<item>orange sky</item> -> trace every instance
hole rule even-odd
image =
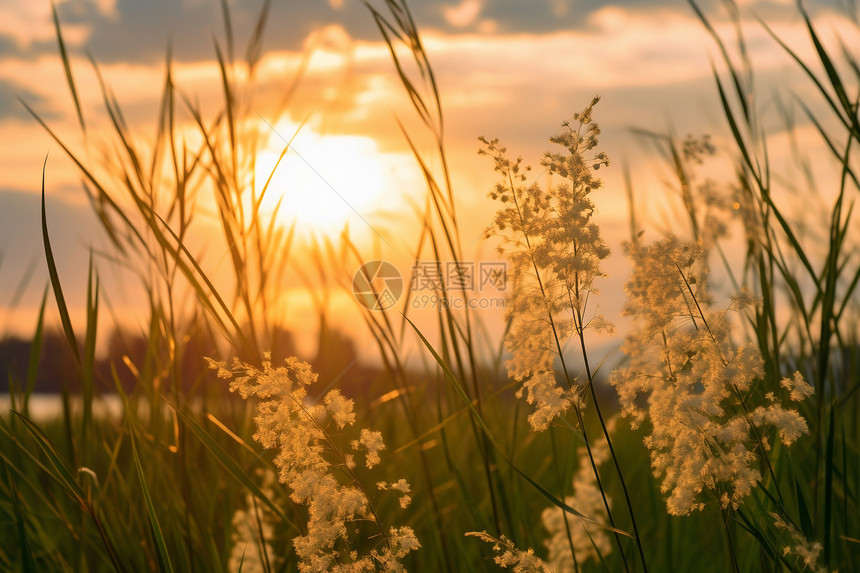
[[[607,187],[597,195],[598,220],[613,250],[600,304],[609,319],[618,321],[627,266],[620,247],[627,234],[627,211],[621,164],[629,162],[643,225],[658,234],[677,205],[665,188],[669,173],[630,128],[686,135],[712,134],[719,149],[726,149],[726,132],[708,59],[719,54],[686,2],[633,0],[618,3],[549,1],[467,0],[413,2],[415,16],[440,87],[446,127],[445,138],[467,259],[496,259],[492,244],[478,238],[491,222],[494,206],[485,196],[495,180],[490,161],[476,155],[477,136],[499,137],[516,154],[535,166],[561,123],[599,93],[603,98],[595,114],[603,130],[602,146],[614,163],[603,173]],[[415,206],[423,206],[426,189],[396,121],[403,121],[423,152],[432,155],[431,142],[422,131],[367,9],[355,0],[277,4],[268,22],[255,99],[248,101],[247,115],[267,141],[259,163],[272,165],[288,132],[307,120],[273,183],[274,195],[285,192],[283,221],[298,221],[297,263],[311,274],[300,252],[312,233],[332,235],[348,220],[353,237],[370,258],[390,258],[407,276],[417,239]],[[49,224],[69,302],[79,315],[84,296],[89,245],[104,246],[79,184],[79,176],[59,148],[23,110],[15,96],[27,100],[76,150],[84,147],[57,50],[49,3],[12,0],[0,6],[0,250],[0,328],[27,333],[46,278],[40,240],[38,195],[42,163],[48,154],[47,187]],[[89,125],[90,161],[98,162],[98,142],[107,140],[107,123],[96,78],[85,52],[91,51],[141,146],[153,138],[164,74],[163,52],[169,38],[173,45],[175,83],[212,118],[221,103],[220,79],[211,38],[226,44],[218,3],[211,0],[139,3],[129,0],[69,1],[57,3],[85,117]],[[814,54],[792,2],[743,2],[742,12],[750,55],[763,97],[813,101],[811,88],[755,19],[759,15],[805,59]],[[108,263],[99,264],[111,303],[130,317],[139,309],[139,292]],[[287,322],[297,328],[316,323],[313,303],[295,269],[283,289],[291,295]],[[810,5],[824,38],[856,38],[856,30],[835,6]],[[244,0],[230,3],[239,60],[260,4]],[[789,158],[789,146],[771,98],[760,102],[774,142],[774,165]],[[338,290],[330,299],[331,313],[356,335],[354,303],[348,293]],[[813,142],[813,165],[826,165],[812,128],[797,112],[799,136]],[[281,116],[274,115],[278,103],[308,56],[307,70]],[[723,37],[731,38],[734,30],[717,4],[703,4]],[[8,307],[30,264],[36,265],[28,290],[11,311]],[[188,122],[178,129],[193,141],[195,128]],[[216,270],[225,253],[207,252]],[[487,310],[489,324],[498,325],[501,313]],[[708,167],[718,176],[726,164],[717,162]],[[204,227],[208,208],[201,204]]]

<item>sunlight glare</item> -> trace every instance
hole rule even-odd
[[[307,126],[303,127],[276,169],[278,157],[298,126],[289,122],[279,122],[268,140],[268,145],[258,153],[256,168],[256,187],[259,194],[270,174],[274,173],[261,206],[262,216],[271,216],[279,201],[282,201],[276,217],[284,225],[296,224],[297,230],[305,233],[332,234],[339,232],[348,222],[351,227],[365,227],[382,205],[386,187],[386,170],[384,154],[379,153],[377,143],[369,137],[349,135],[320,135]]]

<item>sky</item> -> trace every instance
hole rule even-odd
[[[496,208],[486,195],[496,181],[490,161],[477,155],[478,136],[497,137],[516,155],[536,167],[561,123],[599,94],[595,118],[602,128],[601,147],[610,157],[604,188],[596,194],[597,219],[614,253],[607,263],[599,305],[609,320],[622,321],[623,284],[629,269],[621,243],[629,234],[623,164],[629,170],[640,222],[655,238],[671,227],[680,205],[671,191],[671,176],[653,146],[635,130],[669,133],[676,137],[711,135],[720,155],[728,148],[728,133],[715,88],[712,65],[723,71],[715,45],[685,0],[629,0],[613,3],[590,0],[415,0],[409,4],[437,78],[445,121],[445,141],[466,260],[497,260],[492,241],[482,239]],[[91,57],[96,63],[142,151],[155,134],[169,44],[175,85],[211,120],[223,102],[214,43],[228,50],[221,5],[215,0],[58,0],[57,10],[88,130],[82,137],[59,53],[49,1],[5,0],[0,9],[0,333],[30,333],[47,276],[40,227],[40,195],[43,164],[50,235],[73,316],[82,316],[89,257],[93,256],[114,314],[133,326],[143,316],[142,293],[132,277],[110,261],[106,240],[81,185],[81,174],[18,100],[23,100],[90,165],[100,166],[111,154],[109,127]],[[243,95],[249,130],[259,130],[261,145],[257,175],[262,181],[290,137],[299,132],[273,181],[268,210],[283,195],[282,224],[296,223],[295,261],[282,285],[290,300],[285,323],[300,331],[316,323],[316,309],[303,281],[314,280],[308,255],[311,236],[336,238],[345,222],[365,257],[390,259],[405,277],[409,273],[427,190],[400,126],[414,138],[418,151],[432,158],[432,143],[420,126],[368,7],[356,0],[319,0],[304,2],[274,1],[266,26],[254,91]],[[797,120],[796,132],[808,149],[816,176],[828,178],[827,162],[812,127],[798,111],[797,100],[820,109],[812,88],[761,24],[760,20],[809,62],[815,55],[793,0],[741,1],[739,8],[767,133],[774,143],[772,160],[791,182],[790,138],[775,102],[784,102]],[[805,3],[825,41],[856,38],[857,30],[839,1]],[[235,60],[240,61],[262,5],[258,0],[230,0]],[[329,314],[357,339],[362,336],[350,292],[333,287]],[[700,2],[719,34],[731,42],[735,30],[721,2]],[[201,201],[201,246],[215,223],[214,209]],[[225,250],[212,245],[206,255],[216,271],[224,266]],[[185,112],[178,130],[194,145],[193,119]],[[728,163],[717,159],[703,170],[724,178]],[[489,330],[500,329],[501,311],[487,310]],[[370,3],[384,13],[384,2]]]

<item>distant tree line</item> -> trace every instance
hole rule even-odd
[[[94,383],[97,390],[103,393],[115,393],[117,382],[127,394],[133,391],[140,377],[163,376],[162,393],[172,392],[172,376],[168,373],[151,371],[158,362],[152,354],[154,345],[144,336],[115,329],[109,336],[107,345],[97,358],[94,370]],[[81,372],[67,339],[60,331],[46,331],[42,339],[34,385],[34,393],[58,394],[65,389],[74,392],[80,382]],[[319,331],[316,357],[301,357],[308,360],[320,375],[320,380],[329,382],[346,379],[354,384],[369,375],[367,369],[359,365],[353,341],[340,331],[328,327],[323,320]],[[178,378],[183,394],[195,393],[195,386],[214,379],[203,357],[210,357],[229,360],[231,356],[220,356],[208,336],[183,340],[178,356]],[[21,391],[27,382],[33,342],[15,336],[8,336],[0,340],[0,393],[9,393],[11,385]],[[277,337],[278,343],[271,349],[275,362],[296,354],[295,343],[292,332],[282,330]]]

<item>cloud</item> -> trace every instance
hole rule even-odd
[[[707,55],[719,56],[694,14],[682,0],[628,0],[610,5],[596,0],[484,0],[415,1],[411,3],[440,86],[447,125],[446,145],[466,237],[479,236],[494,209],[483,196],[493,179],[492,166],[475,154],[477,135],[497,136],[534,166],[548,147],[547,137],[597,93],[604,97],[595,114],[603,130],[602,145],[616,165],[637,146],[628,129],[635,126],[665,132],[672,123],[678,135],[726,132]],[[393,118],[401,119],[422,150],[429,149],[422,126],[418,123],[369,12],[358,0],[335,2],[274,2],[258,76],[262,85],[253,109],[266,117],[292,81],[306,47],[318,48],[296,96],[288,103],[287,115],[297,122],[313,111],[308,127],[322,135],[372,136],[382,154],[403,151],[405,141]],[[174,79],[192,101],[199,101],[207,119],[217,114],[223,99],[212,43],[213,34],[223,43],[223,25],[217,0],[95,2],[72,0],[58,5],[88,122],[106,121],[95,79],[84,58],[84,45],[94,53],[140,145],[151,139],[164,77],[163,56],[169,38],[177,61]],[[37,193],[42,160],[50,148],[49,189],[72,186],[79,176],[59,159],[62,155],[33,122],[21,120],[22,110],[12,94],[19,93],[50,118],[62,136],[78,134],[48,11],[42,10],[35,25],[16,30],[0,25],[0,167],[8,190],[0,192],[0,249],[8,254],[2,270],[6,282],[40,252]],[[49,222],[64,274],[76,288],[85,283],[87,233],[99,229],[87,207],[49,197]],[[786,57],[757,23],[745,27],[763,101],[777,90],[787,99],[808,85],[786,71]],[[756,11],[767,11],[774,29],[808,59],[814,57],[795,10],[778,2],[755,2]],[[238,56],[255,22],[259,0],[231,0]],[[608,169],[604,220],[623,225],[620,168]],[[662,189],[650,161],[631,162],[638,192]],[[842,21],[832,17],[818,21],[826,40],[833,43]],[[734,38],[731,25],[716,17],[715,24],[725,38]],[[803,102],[817,101],[805,90]],[[399,214],[395,226],[412,216]],[[107,136],[93,128],[94,139]],[[767,126],[774,126],[772,106]],[[402,158],[404,172],[412,158]],[[69,297],[83,300],[80,292]]]
[[[590,4],[536,1],[528,12],[506,0],[479,2],[414,2],[417,22],[434,21],[439,25],[424,32],[423,37],[440,84],[447,113],[475,126],[492,114],[505,114],[507,124],[517,123],[521,117],[547,117],[571,105],[563,100],[574,94],[580,99],[615,91],[630,98],[625,109],[643,113],[634,90],[648,87],[667,95],[700,82],[712,87],[707,57],[716,50],[689,8],[644,6],[643,0],[630,0],[628,8],[613,5],[592,9]],[[346,114],[345,119],[369,123],[407,110],[387,50],[374,29],[370,40],[363,38],[362,22],[372,21],[361,2],[346,0],[334,11],[325,3],[306,3],[287,7],[275,2],[267,36],[274,39],[261,63],[262,103],[275,100],[293,78],[305,48],[316,47],[310,68],[299,89],[300,109],[291,108],[295,118],[308,111]],[[142,30],[159,28],[163,39],[166,25],[175,28],[193,16],[196,22],[187,32],[189,39],[221,26],[220,15],[209,1],[157,2],[173,6],[157,17],[151,4],[119,0],[109,9],[91,2],[73,0],[60,5],[62,18],[77,26],[89,18],[101,21],[90,33],[89,43],[102,43],[110,56],[104,61],[94,49],[105,76],[131,120],[153,114],[163,81],[162,42],[129,33],[129,20]],[[61,87],[63,69],[56,60],[43,57],[32,61],[6,60],[0,81],[12,82],[56,108],[70,112],[67,90]],[[180,59],[174,69],[176,80],[186,94],[217,104],[220,94],[218,71],[209,40],[193,47],[201,52],[200,59]],[[777,46],[757,24],[746,28],[759,72],[785,64]],[[89,116],[102,106],[94,78],[79,54],[74,58],[76,79]],[[239,37],[252,26],[257,2],[238,0],[230,4]],[[158,59],[148,62],[125,58],[122,52],[137,53],[132,44],[141,41],[158,46]],[[796,19],[791,23],[776,22],[773,27],[792,42],[801,27]],[[543,19],[542,13],[553,14],[554,32],[524,32]],[[444,7],[457,11],[463,29],[454,30],[444,17]],[[734,36],[730,25],[716,18],[715,25],[727,38]],[[517,32],[507,32],[516,13],[523,15]],[[477,31],[491,20],[498,30],[490,34]],[[291,34],[282,24],[315,32]],[[115,49],[107,49],[109,38],[122,35],[129,41],[112,40]],[[0,101],[0,114],[10,103],[8,97]],[[564,18],[578,25],[561,29]],[[294,49],[270,49],[280,44],[292,45]],[[684,101],[684,92],[678,91],[677,100]],[[337,24],[351,15],[357,18]]]
[[[56,112],[50,107],[50,103],[47,99],[15,81],[0,77],[0,122],[7,119],[23,119],[31,117],[19,100],[19,98],[32,106],[37,106],[43,110],[43,116],[47,119],[52,119],[57,117]]]
[[[63,23],[87,24],[90,31],[85,44],[100,62],[124,61],[153,63],[163,59],[168,41],[172,47],[173,57],[179,61],[193,61],[208,60],[213,57],[213,38],[217,38],[223,48],[226,42],[223,16],[219,2],[198,0],[181,2],[173,0],[117,0],[112,12],[108,14],[96,9],[81,9],[78,14],[71,14],[71,6],[92,4],[92,0],[73,0],[63,5],[69,9],[60,12]],[[300,50],[306,38],[315,31],[327,25],[335,24],[348,28],[353,36],[378,38],[378,31],[368,11],[361,2],[345,0],[340,2],[276,2],[272,4],[264,35],[264,50]],[[256,0],[238,0],[229,4],[237,58],[241,57],[255,27],[263,3]]]
[[[480,0],[463,0],[457,6],[443,6],[442,9],[445,20],[449,25],[455,28],[461,28],[469,26],[475,22],[480,15],[483,7],[483,2]]]
[[[442,94],[450,142],[469,141],[478,134],[494,135],[503,129],[533,146],[544,141],[546,132],[596,94],[604,95],[605,126],[609,133],[635,125],[658,130],[667,125],[670,115],[681,129],[709,130],[722,125],[708,57],[717,55],[713,43],[689,9],[621,7],[613,4],[576,17],[580,27],[547,33],[497,33],[426,31],[423,36]],[[282,96],[298,69],[304,46],[318,48],[289,108],[290,118],[300,119],[310,112],[322,132],[373,133],[384,150],[403,144],[392,118],[408,121],[414,115],[393,70],[388,52],[375,31],[372,40],[363,40],[352,25],[324,22],[318,15],[330,10],[325,6],[305,9],[307,26],[316,33],[295,38],[299,45],[293,50],[268,51],[260,64],[260,95],[253,103],[264,116]],[[164,76],[163,64],[119,61],[103,62],[102,70],[132,126],[153,121]],[[12,61],[5,63],[0,81],[11,82],[37,99],[38,106],[61,110],[71,118],[68,91],[62,84],[62,68],[56,60],[44,57],[31,62]],[[761,86],[778,85],[787,94],[798,85],[797,77],[783,74],[791,66],[776,44],[758,24],[747,25],[748,44]],[[184,92],[209,110],[222,105],[219,72],[207,43],[208,59],[181,61],[174,68],[175,80]],[[103,105],[92,74],[79,56],[75,58],[75,71],[88,119]],[[776,21],[772,27],[806,58],[812,57],[801,21]],[[112,12],[96,7],[68,17],[76,24],[94,14],[106,21],[121,21],[139,7],[129,7],[129,0],[117,0]],[[452,1],[445,3],[420,3],[415,10],[445,26],[442,6],[464,10],[472,4]],[[486,1],[478,12],[467,14],[474,28],[491,13],[504,22],[507,0]],[[238,21],[250,22],[254,1],[238,0],[230,6]],[[368,21],[366,10],[359,2],[345,0],[337,13],[359,14]],[[831,17],[818,20],[822,31],[839,28],[845,20]],[[535,2],[535,11],[561,12],[561,2]],[[281,13],[273,13],[268,36],[280,37]],[[716,18],[715,25],[723,37],[733,38],[732,24]],[[210,10],[209,2],[186,0],[185,10]],[[0,96],[0,111],[13,102]],[[209,25],[220,26],[217,12],[209,20]],[[570,4],[568,14],[579,6]]]
[[[153,62],[163,59],[167,42],[171,43],[175,58],[184,62],[211,58],[213,35],[223,41],[225,34],[220,3],[214,0],[66,0],[57,6],[67,43],[74,49],[88,48],[99,61]],[[637,11],[670,10],[683,15],[692,15],[691,7],[679,0],[621,0],[610,5],[602,0],[458,0],[409,2],[414,19],[422,30],[435,30],[442,33],[539,34],[586,29],[592,15],[608,6]],[[326,25],[337,24],[345,28],[352,37],[361,40],[378,40],[379,32],[368,9],[359,0],[340,0],[325,2],[273,2],[264,42],[266,50],[298,50],[309,33]],[[43,53],[55,53],[54,31],[48,4],[11,0],[0,9],[0,56],[18,53],[30,57]],[[236,0],[229,3],[237,49],[242,49],[254,28],[262,5],[261,0]],[[752,0],[744,3],[743,10],[773,19],[797,17],[795,8],[785,0]],[[840,0],[828,0],[810,8],[817,10],[833,10],[841,6]],[[719,12],[719,2],[711,0],[700,3],[707,13]],[[373,5],[383,14],[387,13],[383,2],[377,0]]]

